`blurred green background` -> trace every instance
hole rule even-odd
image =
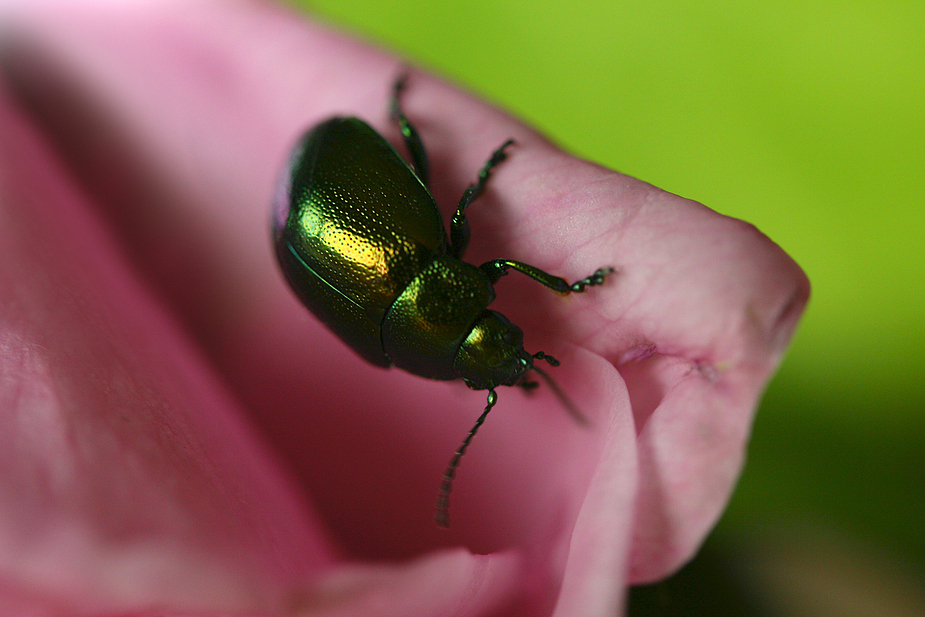
[[[694,563],[666,583],[633,591],[631,615],[925,615],[925,408],[923,404],[925,284],[925,207],[925,9],[919,0],[739,2],[720,0],[643,2],[518,0],[365,1],[318,0],[301,5],[324,18],[466,85],[545,131],[570,151],[757,225],[800,263],[814,284],[811,304],[783,366],[770,387],[757,417],[747,468],[725,516]]]

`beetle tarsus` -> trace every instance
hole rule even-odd
[[[576,293],[581,293],[585,291],[587,287],[597,286],[603,284],[606,276],[612,272],[612,267],[597,269],[592,275],[575,283],[570,286],[570,291]]]
[[[560,362],[552,356],[541,351],[531,355],[534,360],[544,360],[550,365],[555,367],[560,366]]]

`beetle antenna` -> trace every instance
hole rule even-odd
[[[474,425],[451,460],[441,482],[436,505],[435,520],[438,527],[445,528],[449,527],[448,509],[451,486],[461,459],[473,437],[484,422],[488,414],[497,402],[497,396],[494,389],[489,389],[486,406],[483,412]]]
[[[572,402],[553,379],[544,371],[535,365],[531,365],[531,369],[538,374],[546,383],[572,418],[581,426],[588,426],[590,423],[587,419]],[[559,366],[560,362],[542,351],[532,355],[534,359],[544,359],[552,366]]]

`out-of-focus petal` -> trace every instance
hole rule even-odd
[[[0,90],[0,493],[0,588],[5,602],[43,605],[89,612],[130,611],[153,605],[201,610],[282,607],[294,585],[323,570],[333,557],[326,536],[276,462],[242,422],[239,407],[163,307],[141,286],[88,201],[26,120]]]

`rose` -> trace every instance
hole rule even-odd
[[[264,2],[152,2],[44,2],[4,6],[3,85],[0,96],[0,568],[0,613],[121,614],[140,611],[417,615],[435,614],[612,615],[621,605],[627,584],[664,577],[689,558],[720,513],[738,473],[753,411],[805,305],[809,284],[795,263],[754,228],[632,179],[569,157],[507,115],[421,72],[413,72],[404,101],[430,150],[437,202],[452,205],[490,151],[510,135],[518,142],[471,213],[474,237],[467,260],[513,257],[574,279],[606,264],[617,269],[606,286],[563,300],[514,275],[498,283],[500,309],[526,331],[528,349],[553,352],[564,364],[551,373],[592,423],[579,428],[545,387],[531,397],[507,388],[464,462],[452,498],[453,529],[442,533],[430,520],[439,477],[449,457],[484,404],[483,394],[366,365],[308,315],[287,290],[272,259],[267,228],[273,182],[289,147],[304,128],[334,113],[358,114],[394,139],[385,108],[389,85],[401,69],[398,60]]]

